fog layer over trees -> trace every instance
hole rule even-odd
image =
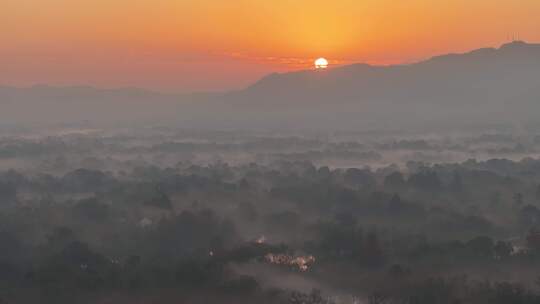
[[[55,125],[49,128],[3,128],[0,144],[0,299],[7,303],[295,303],[537,303],[540,257],[540,160],[533,158],[540,142],[534,131],[495,128],[459,134],[432,134],[351,132],[303,135],[191,130],[164,127],[156,128],[102,129]]]
[[[141,303],[398,304],[540,304],[540,119],[540,46],[517,41],[497,48],[481,49],[464,54],[446,55],[410,65],[386,66],[353,65],[324,70],[269,75],[248,88],[235,92],[174,95],[129,88],[106,90],[87,87],[0,87],[0,303],[74,304]]]

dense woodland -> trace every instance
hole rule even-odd
[[[533,157],[540,140],[534,135],[516,137],[502,132],[449,138],[403,137],[371,135],[352,141],[350,133],[337,140],[315,137],[260,136],[217,132],[197,133],[154,129],[151,134],[72,134],[27,138],[11,131],[0,142],[0,303],[245,303],[324,304],[358,303],[375,304],[540,303],[540,160]],[[354,166],[337,166],[347,162]]]

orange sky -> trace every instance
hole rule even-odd
[[[135,86],[167,91],[219,90],[242,87],[268,72],[292,70],[310,67],[313,59],[322,56],[327,57],[331,63],[366,62],[383,64],[416,61],[439,53],[458,52],[486,46],[496,46],[505,42],[510,34],[515,33],[525,40],[540,42],[540,1],[535,0],[294,0],[0,0],[0,84],[23,86],[34,84],[72,85],[85,84],[104,87]]]

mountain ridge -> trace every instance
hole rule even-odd
[[[62,90],[88,92],[93,91],[107,93],[123,93],[127,95],[149,95],[172,96],[183,96],[207,94],[218,95],[225,93],[233,93],[249,89],[268,79],[274,79],[279,76],[296,75],[304,75],[316,73],[328,73],[344,71],[355,69],[377,70],[406,68],[407,67],[436,63],[470,56],[485,55],[492,55],[497,53],[497,51],[520,50],[526,50],[535,49],[540,52],[540,43],[530,43],[523,41],[514,41],[508,43],[502,44],[499,48],[491,47],[478,48],[464,53],[451,53],[433,56],[427,59],[409,63],[386,65],[375,65],[367,63],[355,63],[329,68],[328,70],[322,71],[311,69],[280,73],[276,72],[266,75],[245,88],[231,91],[208,92],[178,93],[168,93],[155,90],[138,87],[122,87],[104,88],[88,85],[71,85],[59,86],[47,84],[37,84],[29,86],[12,86],[0,84],[0,90],[24,91],[25,90],[48,92]]]
[[[415,63],[386,66],[376,66],[365,64],[355,64],[324,70],[310,70],[268,75],[247,88],[231,94],[229,98],[240,100],[266,100],[270,99],[289,100],[308,98],[315,100],[330,99],[336,100],[351,99],[371,99],[375,98],[387,100],[416,95],[417,99],[422,99],[422,95],[428,99],[437,99],[437,94],[452,94],[453,90],[470,90],[475,88],[496,91],[506,87],[511,92],[531,89],[540,84],[537,80],[540,75],[540,44],[530,44],[515,41],[497,48],[483,48],[460,54],[446,54]],[[424,94],[431,91],[432,95]],[[517,78],[512,80],[511,75]]]
[[[102,90],[89,87],[77,87],[70,89],[45,87],[30,89],[0,89],[0,102],[11,98],[10,108],[4,102],[0,119],[19,121],[44,117],[56,121],[84,119],[88,120],[105,118],[115,121],[115,117],[127,117],[131,119],[166,117],[170,121],[177,121],[189,126],[220,128],[283,127],[298,128],[302,127],[355,129],[364,126],[421,124],[445,122],[449,124],[540,121],[540,57],[540,45],[516,41],[496,48],[483,48],[460,54],[446,54],[415,63],[386,66],[378,66],[360,63],[318,71],[310,70],[270,74],[244,89],[230,92],[195,95],[166,95],[135,90]],[[37,109],[34,114],[28,108]]]
[[[481,48],[462,53],[452,53],[437,55],[427,59],[412,63],[388,65],[374,65],[366,63],[356,63],[330,68],[327,70],[314,70],[314,69],[280,73],[272,73],[263,77],[251,85],[246,88],[248,90],[253,87],[259,86],[260,83],[270,79],[274,79],[280,76],[305,75],[308,75],[316,73],[327,73],[331,74],[349,70],[356,70],[360,69],[369,70],[385,70],[405,68],[433,64],[437,64],[458,59],[469,58],[478,58],[478,56],[489,56],[501,54],[501,53],[529,51],[533,49],[540,52],[540,44],[532,43],[528,43],[524,41],[513,41],[513,42],[502,44],[499,48],[489,47]]]

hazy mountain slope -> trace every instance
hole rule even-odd
[[[409,102],[421,102],[436,103],[447,100],[452,100],[459,103],[477,102],[481,104],[491,101],[481,99],[496,97],[500,100],[505,97],[511,97],[536,89],[540,84],[540,45],[527,44],[520,42],[515,42],[496,49],[482,49],[460,55],[447,55],[433,58],[417,64],[382,67],[360,64],[341,67],[324,71],[306,71],[284,74],[273,74],[264,78],[244,91],[237,93],[235,98],[249,100],[253,98],[283,102],[296,102],[317,100],[324,101],[330,98],[334,101],[359,103],[373,99],[394,103]]]
[[[111,124],[131,122],[158,122],[162,120],[175,121],[183,107],[196,100],[201,99],[203,95],[169,95],[135,88],[115,89],[99,89],[85,86],[69,87],[35,86],[27,88],[0,87],[0,120],[4,123],[53,123],[86,121]]]
[[[237,108],[252,115],[260,111],[276,119],[302,119],[302,124],[353,127],[363,125],[359,122],[374,125],[410,123],[458,123],[531,121],[539,118],[540,102],[540,45],[514,41],[497,49],[491,48],[480,49],[464,54],[454,54],[439,56],[416,64],[389,66],[374,66],[358,64],[320,71],[305,71],[269,75],[245,90],[227,95],[227,100]]]
[[[356,129],[360,127],[398,127],[408,125],[450,125],[493,123],[520,123],[540,120],[540,45],[514,41],[497,49],[491,48],[480,49],[464,54],[453,54],[436,57],[416,64],[388,66],[372,66],[364,64],[349,65],[321,71],[304,71],[269,75],[244,90],[221,94],[181,95],[167,95],[136,89],[103,90],[87,87],[58,88],[43,86],[24,88],[0,87],[0,120],[17,122],[38,121],[53,122],[87,120],[99,122],[144,121],[168,121],[191,127],[262,128],[320,128]]]

